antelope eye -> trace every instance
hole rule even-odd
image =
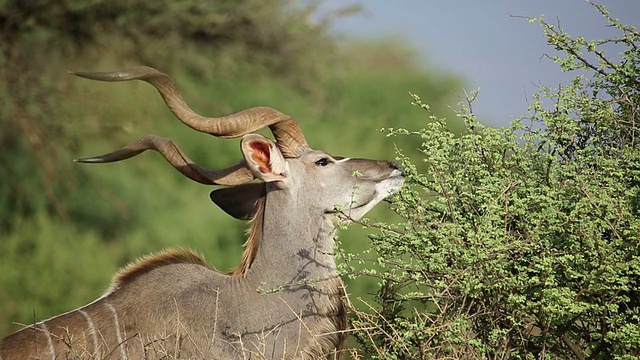
[[[326,158],[322,158],[316,161],[316,165],[324,167],[330,164],[331,162],[328,158],[324,157]]]

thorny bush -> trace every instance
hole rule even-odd
[[[395,225],[382,225],[369,253],[346,258],[347,273],[360,262],[366,275],[378,278],[377,301],[360,308],[351,319],[355,334],[367,357],[382,359],[558,359],[640,359],[640,146],[638,142],[640,115],[640,35],[635,28],[618,23],[603,7],[595,6],[610,26],[620,30],[619,38],[591,41],[570,37],[559,27],[538,18],[531,21],[540,23],[550,44],[560,53],[553,59],[566,71],[581,70],[571,83],[559,89],[542,88],[534,97],[529,116],[499,130],[479,124],[471,111],[473,93],[463,105],[459,115],[468,130],[458,137],[446,129],[445,122],[429,114],[430,122],[423,130],[388,129],[389,136],[416,136],[422,139],[423,164],[416,165],[400,154],[407,176],[407,185],[391,204],[404,221]],[[602,46],[624,46],[617,61],[605,54]],[[413,104],[429,110],[414,94]]]

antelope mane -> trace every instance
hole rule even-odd
[[[201,255],[190,249],[177,248],[175,249],[169,249],[153,254],[145,256],[131,263],[121,270],[115,275],[107,292],[107,294],[112,292],[134,279],[159,267],[176,264],[193,264],[203,266],[207,268],[212,269]],[[236,276],[244,275],[252,265],[258,250],[260,243],[265,202],[264,197],[257,202],[257,211],[254,217],[251,221],[251,226],[247,231],[248,238],[243,245],[245,249],[240,263],[236,268],[231,271],[227,272],[227,275]]]
[[[263,227],[264,217],[264,211],[266,200],[264,196],[257,201],[257,210],[255,215],[251,221],[251,226],[247,231],[247,239],[243,245],[245,248],[240,264],[233,270],[227,273],[228,275],[237,276],[246,274],[253,262],[257,253],[259,247],[262,234],[261,231]]]
[[[164,250],[158,253],[145,256],[131,263],[123,269],[118,272],[114,277],[107,293],[111,293],[121,287],[122,285],[134,280],[134,279],[159,267],[176,264],[195,264],[210,268],[210,267],[202,256],[190,249],[178,248]]]

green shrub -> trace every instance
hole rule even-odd
[[[535,96],[529,117],[514,121],[509,127],[495,129],[482,126],[470,111],[469,103],[463,104],[459,116],[468,130],[458,137],[448,130],[444,122],[429,114],[430,123],[421,131],[388,130],[389,136],[420,138],[423,157],[420,167],[401,155],[408,183],[391,205],[404,220],[394,225],[378,225],[380,234],[372,237],[373,250],[358,256],[347,256],[347,272],[364,265],[358,276],[377,278],[376,302],[353,300],[357,310],[351,321],[364,355],[378,359],[566,359],[640,359],[640,79],[640,35],[636,29],[618,23],[601,7],[597,7],[610,25],[621,31],[619,38],[594,41],[570,38],[564,31],[539,19],[550,44],[562,53],[555,59],[564,70],[590,71],[590,77],[583,74],[559,89],[544,88]],[[617,62],[603,53],[602,46],[624,46]],[[413,104],[429,110],[416,95]]]

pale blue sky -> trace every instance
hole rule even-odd
[[[473,108],[484,122],[494,125],[505,125],[514,118],[525,114],[528,106],[528,101],[540,84],[555,87],[573,77],[562,73],[552,61],[541,56],[554,53],[554,49],[546,43],[540,26],[514,16],[536,17],[543,15],[547,22],[560,24],[571,36],[581,35],[587,38],[606,38],[613,33],[597,10],[584,0],[395,0],[367,0],[358,2],[366,9],[363,14],[339,19],[333,26],[336,32],[363,37],[399,36],[404,38],[418,50],[427,64],[438,69],[444,69],[460,75],[465,81],[467,90],[480,89],[480,95]],[[623,23],[640,27],[640,0],[599,0],[598,4],[605,5],[613,17],[620,19]],[[330,8],[345,5],[344,1],[334,0],[327,3]]]

